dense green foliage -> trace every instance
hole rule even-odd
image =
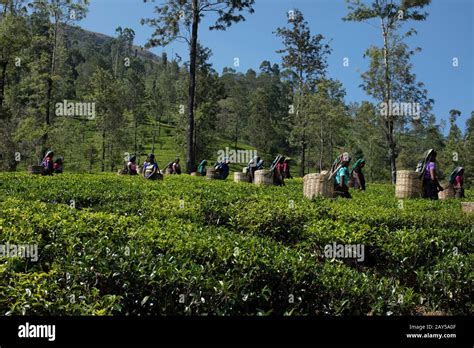
[[[163,182],[147,182],[140,178],[101,174],[79,176],[70,174],[46,177],[0,173],[0,244],[39,244],[39,262],[18,258],[0,258],[0,314],[43,314],[144,315],[148,314],[287,315],[361,314],[366,315],[423,314],[438,312],[449,314],[467,314],[472,311],[472,232],[474,216],[462,214],[459,200],[440,201],[408,200],[401,205],[394,197],[393,187],[386,185],[370,185],[367,192],[353,192],[354,200],[305,199],[302,194],[302,180],[289,180],[285,187],[257,187],[251,184],[209,180],[190,176],[167,176]],[[365,244],[365,261],[324,258],[324,245],[332,243]],[[474,200],[474,192],[468,190],[466,200]]]
[[[67,169],[74,172],[115,171],[122,166],[126,153],[138,154],[140,164],[151,150],[157,154],[162,167],[177,156],[185,158],[186,131],[189,120],[188,100],[189,64],[184,57],[168,56],[164,51],[158,56],[134,45],[135,35],[133,28],[122,27],[117,22],[115,38],[85,31],[76,26],[87,13],[87,1],[59,1],[7,0],[0,3],[0,169],[12,171],[25,169],[28,164],[37,164],[48,147],[65,158]],[[326,73],[327,59],[331,51],[330,42],[319,34],[324,28],[309,31],[310,17],[295,9],[277,28],[269,28],[280,40],[281,64],[264,60],[259,67],[242,72],[234,61],[219,73],[212,68],[212,52],[200,41],[196,48],[196,79],[194,121],[194,148],[196,164],[202,159],[216,160],[218,151],[228,146],[232,149],[255,149],[268,163],[278,152],[292,157],[293,174],[297,174],[297,164],[306,172],[328,168],[342,150],[366,157],[368,180],[387,181],[390,177],[390,158],[396,157],[396,168],[412,170],[427,148],[437,148],[442,179],[457,165],[465,166],[466,185],[474,183],[473,132],[474,114],[469,118],[464,133],[456,126],[456,112],[450,119],[450,133],[446,138],[435,119],[447,119],[447,115],[434,115],[425,107],[419,120],[402,118],[388,125],[393,135],[387,144],[387,121],[380,114],[379,105],[362,100],[351,104],[346,103],[344,86]],[[422,101],[430,95],[424,92],[422,100],[410,94],[423,87],[412,73],[411,49],[401,46],[391,54],[392,100],[404,102]],[[369,70],[361,76],[367,93],[378,101],[382,98],[382,55],[378,47],[368,45]],[[65,116],[56,113],[56,104],[66,100],[72,103],[95,103],[95,116],[72,115]],[[168,15],[181,11],[188,17],[190,9],[186,1],[169,1],[176,5]],[[157,17],[151,23],[153,27],[174,30]],[[373,18],[374,13],[365,11],[353,13],[353,21],[360,17]],[[427,1],[403,3],[411,9],[405,18],[410,20],[414,7]],[[237,10],[231,17],[224,16],[221,25],[240,18]],[[381,11],[393,22],[395,11]],[[249,1],[231,2],[238,7],[253,3]],[[151,18],[154,5],[141,4],[149,7]],[[390,155],[388,145],[395,146]]]

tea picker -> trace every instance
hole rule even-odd
[[[352,167],[351,176],[353,177],[354,181],[354,189],[359,189],[365,191],[366,186],[365,185],[365,178],[362,169],[365,165],[365,160],[362,158],[356,161]]]
[[[54,170],[54,164],[53,162],[54,152],[50,150],[48,150],[45,155],[40,165],[43,169],[42,174],[45,175],[52,175]]]
[[[419,175],[423,180],[423,198],[427,198],[435,200],[439,199],[438,198],[438,192],[444,190],[440,184],[437,177],[436,170],[436,159],[437,153],[434,149],[430,149],[425,152],[423,160],[418,163],[416,171],[420,173]]]
[[[464,191],[463,183],[464,169],[463,167],[457,166],[450,175],[449,177],[449,181],[450,185],[453,185],[454,190],[455,194],[455,198],[465,198]]]
[[[349,192],[348,183],[350,174],[348,168],[351,158],[347,152],[345,152],[339,156],[334,162],[329,176],[329,180],[334,177],[334,191],[336,196],[347,198],[352,198]]]

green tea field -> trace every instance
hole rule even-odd
[[[352,192],[354,199],[317,199],[311,201],[303,197],[302,179],[289,180],[285,187],[258,187],[252,184],[213,180],[185,175],[165,177],[164,181],[147,182],[141,178],[103,174],[82,175],[68,174],[44,177],[15,173],[0,173],[0,244],[5,252],[7,245],[37,245],[37,258],[0,257],[0,315],[312,315],[398,315],[469,314],[472,310],[472,240],[474,216],[462,213],[460,201],[396,200],[393,185],[370,184],[366,192]],[[325,246],[335,244],[364,246],[363,258],[327,257]],[[467,190],[465,201],[474,201],[474,192]]]

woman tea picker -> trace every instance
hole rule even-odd
[[[449,177],[449,183],[453,186],[455,194],[455,198],[465,198],[464,191],[463,183],[464,169],[463,167],[456,167]]]
[[[207,170],[206,166],[207,164],[207,160],[202,160],[199,165],[198,168],[198,173],[202,176],[206,176],[206,172]]]
[[[363,159],[359,159],[353,164],[351,173],[354,179],[354,189],[360,189],[365,191],[365,178],[362,169],[365,165],[365,160]]]
[[[63,173],[63,168],[64,160],[61,156],[54,161],[53,168],[54,173],[59,174],[59,173]]]
[[[40,165],[43,167],[43,171],[42,174],[45,175],[52,175],[54,170],[54,165],[53,161],[54,153],[53,151],[47,151]]]
[[[216,179],[220,179],[223,180],[227,179],[230,169],[229,167],[230,161],[227,157],[222,161],[220,162],[215,165],[216,175],[217,173]]]
[[[427,151],[427,154],[425,158],[425,162],[422,173],[423,177],[423,198],[427,198],[435,200],[439,199],[438,198],[438,191],[444,191],[438,180],[436,172],[436,158],[437,154],[436,151],[431,149]]]
[[[142,171],[144,179],[154,180],[158,179],[160,175],[159,169],[157,164],[155,161],[155,155],[153,154],[149,154],[143,166],[143,171]]]
[[[257,168],[259,167],[260,163],[263,168],[263,160],[262,162],[259,156],[254,156],[249,162],[247,166],[247,173],[249,177],[249,182],[254,182],[255,176],[255,171],[262,168]]]
[[[127,173],[127,174],[132,175],[136,175],[138,174],[137,171],[136,157],[135,155],[131,157],[130,158],[126,165]]]
[[[331,171],[330,179],[334,176],[334,189],[336,196],[340,196],[346,198],[352,198],[349,192],[348,183],[350,174],[348,168],[351,158],[348,153],[343,153],[337,158],[333,164]]]

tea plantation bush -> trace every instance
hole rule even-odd
[[[302,194],[302,179],[289,180],[286,187],[257,187],[251,184],[207,180],[201,177],[167,176],[163,182],[146,182],[138,177],[121,177],[110,174],[78,175],[68,174],[45,178],[23,174],[0,173],[0,244],[38,244],[39,257],[36,262],[26,258],[0,257],[0,315],[282,315],[340,315],[467,314],[472,312],[472,240],[474,216],[463,214],[458,200],[443,201],[407,200],[401,204],[394,196],[394,188],[388,185],[369,185],[367,192],[353,192],[354,200],[305,199]],[[324,247],[331,243],[364,245],[365,260],[330,258],[325,256]],[[473,191],[467,191],[467,201],[474,200]]]

